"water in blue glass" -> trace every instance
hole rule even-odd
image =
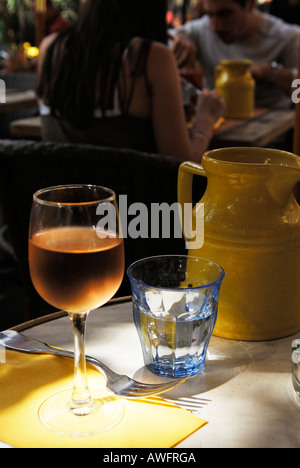
[[[208,260],[195,257],[173,255],[146,258],[136,262],[130,266],[127,272],[131,284],[134,321],[138,332],[143,352],[145,365],[156,374],[171,377],[186,377],[198,373],[204,366],[208,346],[215,324],[217,316],[218,300],[221,284],[224,277],[224,271],[220,266]]]
[[[150,370],[160,375],[172,377],[181,377],[194,375],[200,371],[204,365],[208,345],[216,320],[216,304],[207,301],[198,314],[195,311],[195,303],[190,303],[191,311],[188,310],[189,305],[187,304],[184,312],[180,317],[175,317],[170,314],[161,317],[152,315],[135,302],[133,306],[135,322],[139,333],[143,351],[145,364]]]

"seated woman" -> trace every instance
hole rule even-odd
[[[94,144],[104,146],[125,147],[142,151],[171,155],[182,160],[192,160],[200,162],[203,152],[207,149],[213,130],[214,124],[224,110],[222,101],[215,91],[204,90],[198,100],[194,128],[190,138],[186,128],[179,74],[174,56],[167,46],[166,11],[166,0],[87,0],[83,5],[77,21],[67,29],[57,34],[46,37],[42,43],[40,52],[38,94],[41,106],[43,140]]]

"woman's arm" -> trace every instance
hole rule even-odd
[[[190,160],[201,162],[203,153],[207,150],[213,131],[214,124],[221,115],[223,108],[222,102],[216,92],[206,91],[199,97],[194,128],[192,132],[192,136],[190,140],[186,125],[180,80],[178,70],[174,56],[170,50],[165,46],[161,44],[154,43],[152,47],[149,55],[147,72],[152,90],[152,118],[155,137],[159,153],[171,155],[181,160]]]

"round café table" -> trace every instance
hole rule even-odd
[[[178,387],[161,396],[170,399],[184,398],[191,400],[196,407],[197,415],[208,421],[206,425],[179,444],[179,448],[300,448],[300,408],[296,401],[291,382],[291,344],[294,338],[300,334],[273,341],[261,342],[248,342],[234,341],[213,336],[209,345],[205,368],[197,375],[189,379]],[[124,373],[133,377],[137,380],[152,382],[161,381],[161,377],[156,376],[144,367],[140,343],[132,318],[132,305],[129,297],[122,300],[114,300],[100,309],[90,313],[87,324],[86,353],[100,359],[117,372]],[[73,350],[72,329],[69,317],[62,311],[18,326],[13,328],[26,335],[55,346]]]

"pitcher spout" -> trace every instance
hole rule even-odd
[[[269,166],[270,172],[270,176],[266,183],[267,188],[275,203],[281,206],[285,206],[288,202],[290,198],[295,192],[295,188],[297,184],[300,180],[300,164],[299,168],[295,168],[284,166]]]

